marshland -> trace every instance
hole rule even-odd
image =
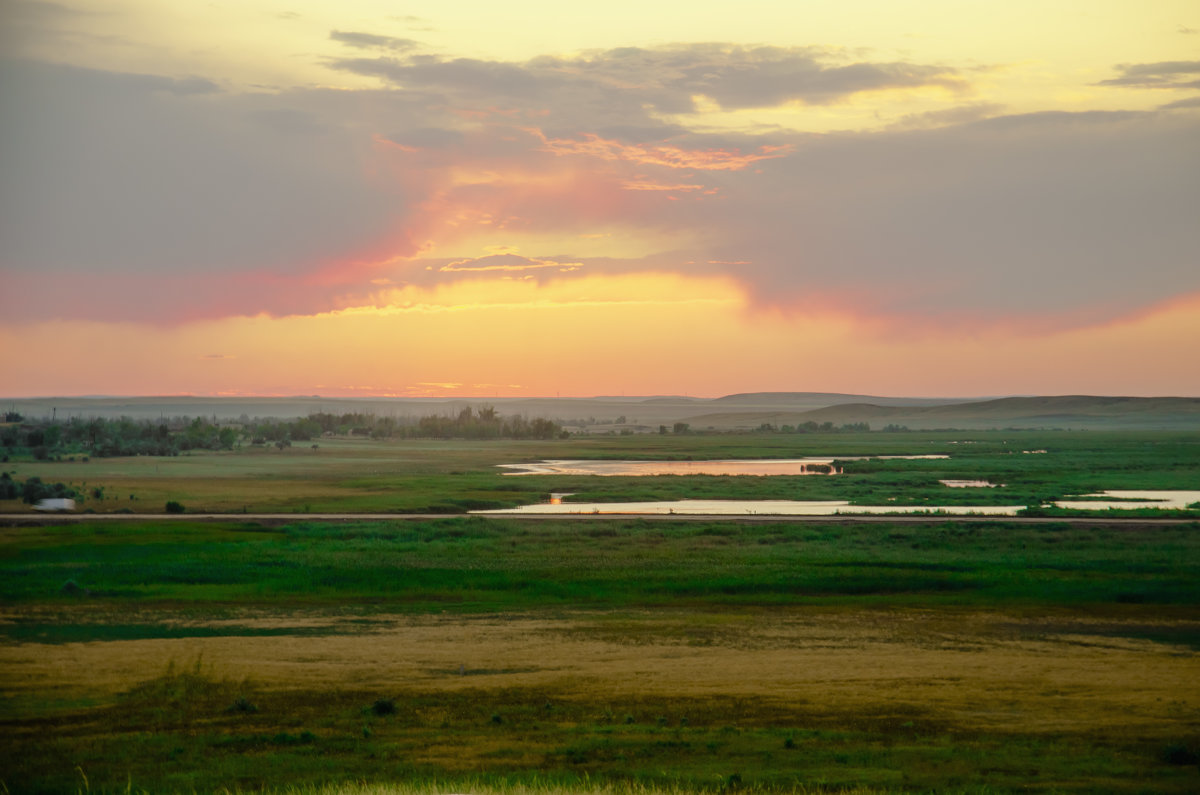
[[[1176,431],[1022,431],[788,434],[757,433],[575,436],[567,439],[471,441],[321,438],[317,446],[252,446],[171,456],[9,461],[10,479],[70,483],[104,522],[32,517],[14,500],[1,532],[4,783],[13,792],[263,790],[326,786],[353,793],[360,782],[483,792],[836,791],[1187,790],[1196,784],[1200,699],[1195,674],[1200,643],[1200,522],[1195,508],[1080,511],[1053,507],[1053,501],[1104,491],[1196,488],[1200,436]],[[569,500],[808,499],[905,506],[1021,503],[1058,520],[1036,525],[932,516],[915,524],[855,524],[846,518],[745,523],[641,517],[523,519],[466,512],[543,503],[552,492],[576,492]],[[506,474],[505,464],[545,461],[794,459],[832,457],[844,471],[835,476]],[[321,522],[305,514],[331,512],[397,515]],[[951,488],[941,480],[988,480],[996,488]],[[182,517],[154,518],[168,500],[185,507]],[[406,512],[438,512],[445,518],[407,519]],[[249,515],[268,510],[286,517],[257,521]],[[1131,527],[1105,521],[1117,517],[1144,519]]]

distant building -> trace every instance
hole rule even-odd
[[[64,498],[49,498],[40,500],[34,507],[34,510],[52,512],[62,512],[75,510],[76,504],[74,499]]]

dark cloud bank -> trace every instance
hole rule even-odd
[[[280,313],[327,309],[332,297],[367,288],[327,276],[330,263],[417,254],[411,228],[450,163],[513,164],[534,171],[587,160],[588,152],[550,153],[534,134],[581,142],[588,133],[627,145],[658,144],[699,151],[787,147],[788,154],[738,171],[704,172],[640,163],[596,161],[616,192],[635,179],[704,186],[675,202],[659,191],[626,191],[619,201],[591,204],[567,193],[535,203],[514,191],[511,208],[575,214],[572,224],[620,222],[695,235],[696,247],[631,262],[582,259],[570,251],[520,252],[533,258],[585,263],[573,274],[654,267],[735,275],[762,303],[801,306],[842,302],[882,313],[951,320],[1066,315],[1091,319],[1127,312],[1200,287],[1195,247],[1195,208],[1200,205],[1200,121],[1194,99],[1171,102],[1160,112],[997,115],[1002,109],[965,101],[960,108],[907,119],[882,132],[808,135],[785,132],[696,134],[662,115],[690,113],[698,95],[727,109],[838,102],[859,92],[936,85],[964,93],[970,86],[961,72],[940,65],[852,62],[825,50],[702,45],[610,50],[574,59],[544,58],[514,64],[420,55],[415,41],[333,30],[331,37],[367,56],[332,61],[332,68],[381,78],[385,87],[367,92],[302,89],[260,94],[230,93],[202,78],[168,79],[11,60],[0,65],[0,268],[30,294],[6,290],[0,308],[11,319],[64,315],[55,287],[86,277],[138,298],[70,305],[69,316],[164,320],[260,309]],[[1132,88],[1192,86],[1200,61],[1123,66],[1108,86]],[[528,269],[536,277],[571,278],[554,268]],[[446,269],[444,278],[470,278],[480,271]],[[402,152],[380,155],[380,141],[400,144]],[[504,195],[505,185],[471,187]],[[170,301],[186,312],[163,310]]]

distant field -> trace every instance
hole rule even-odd
[[[544,501],[551,492],[574,492],[578,501],[685,499],[783,499],[848,500],[861,504],[881,504],[892,498],[898,505],[947,504],[1028,504],[1106,489],[1200,489],[1200,432],[1095,432],[976,431],[972,432],[662,435],[580,437],[566,440],[473,442],[430,440],[394,441],[326,439],[280,451],[272,447],[244,448],[228,452],[196,452],[175,457],[134,457],[53,462],[13,461],[2,466],[16,478],[38,477],[70,484],[83,493],[82,510],[157,513],[171,500],[197,512],[462,512],[479,508],[502,508]],[[550,459],[686,459],[923,454],[948,453],[949,460],[845,462],[845,475],[774,477],[678,477],[506,476],[496,465]],[[943,479],[987,479],[1006,486],[995,489],[949,489],[938,482]],[[32,510],[17,500],[0,501],[0,513]]]

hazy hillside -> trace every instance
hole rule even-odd
[[[936,398],[914,397],[890,397],[836,393],[806,392],[759,392],[734,394],[707,401],[714,406],[766,406],[795,408],[806,405],[819,407],[848,404],[871,404],[881,406],[907,406],[944,405],[952,403],[970,402],[979,398]]]
[[[318,396],[227,398],[193,397],[85,397],[0,400],[0,406],[31,418],[104,418],[215,417],[225,421],[241,418],[297,418],[317,412],[342,413],[358,412],[398,418],[456,414],[465,406],[493,405],[502,414],[520,414],[557,420],[567,425],[597,430],[621,428],[652,430],[681,421],[698,430],[754,429],[764,424],[797,426],[807,422],[842,424],[867,422],[876,430],[890,424],[917,429],[953,428],[970,429],[1014,427],[1188,429],[1200,428],[1200,398],[1173,397],[1063,396],[1013,397],[991,399],[875,397],[832,393],[789,392],[785,393],[745,393],[710,399],[683,396],[568,398],[327,398]]]
[[[840,424],[866,422],[877,429],[890,424],[916,429],[956,428],[971,429],[1015,427],[1024,428],[1099,428],[1192,429],[1200,427],[1200,398],[1157,397],[1153,398],[1095,396],[1040,396],[1036,397],[1014,397],[936,405],[882,405],[875,403],[848,403],[804,411],[757,411],[719,412],[693,416],[687,420],[696,428],[734,429],[759,427],[762,423],[798,425],[807,422]]]

